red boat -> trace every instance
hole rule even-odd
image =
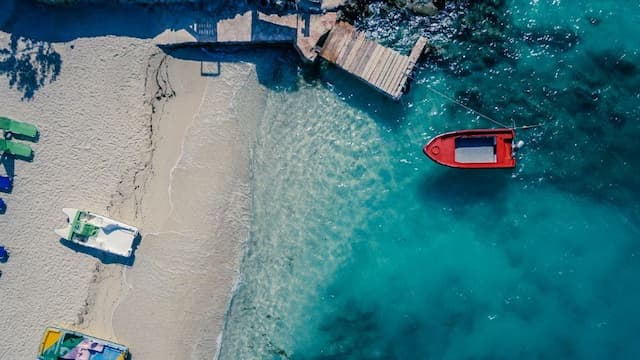
[[[441,134],[429,141],[425,146],[423,150],[425,154],[434,161],[440,164],[451,167],[460,168],[511,168],[515,167],[515,159],[513,156],[513,148],[512,143],[516,132],[512,129],[502,128],[504,129],[487,129],[463,130]]]

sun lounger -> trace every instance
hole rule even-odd
[[[0,117],[0,129],[6,131],[11,132],[11,133],[28,137],[35,138],[38,132],[37,128],[33,125],[26,123],[17,121],[4,117]]]
[[[2,212],[6,209],[6,205],[2,198],[0,198],[0,212]]]
[[[11,178],[4,176],[0,176],[0,191],[9,192],[11,191],[12,187],[12,182]]]
[[[22,157],[28,158],[32,156],[32,149],[27,145],[20,143],[3,139],[0,139],[0,153],[6,153]]]

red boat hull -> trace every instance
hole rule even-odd
[[[477,129],[473,130],[462,130],[439,135],[428,142],[423,149],[424,154],[441,165],[457,168],[472,168],[476,169],[497,168],[512,168],[516,165],[512,145],[515,134],[514,129]]]

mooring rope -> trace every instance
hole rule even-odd
[[[510,128],[514,130],[535,128],[541,126],[545,125],[542,123],[532,125],[528,125],[517,127],[513,123],[513,126],[508,126],[486,115],[467,106],[439,91],[430,86],[427,86],[427,89],[444,98],[466,109],[467,110],[472,112],[485,119],[490,121],[495,124],[504,128]]]

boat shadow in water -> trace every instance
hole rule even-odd
[[[455,209],[462,210],[465,206],[488,201],[495,203],[503,197],[509,187],[509,183],[512,178],[513,169],[458,169],[443,167],[437,173],[431,172],[425,174],[419,185],[419,198],[426,203],[431,204],[435,201],[442,202]]]
[[[71,241],[61,238],[59,240],[61,244],[76,252],[82,253],[96,258],[104,264],[121,264],[127,266],[133,266],[135,262],[135,253],[141,241],[141,236],[139,233],[134,240],[132,247],[132,255],[128,257],[113,254],[97,249],[80,245]]]

